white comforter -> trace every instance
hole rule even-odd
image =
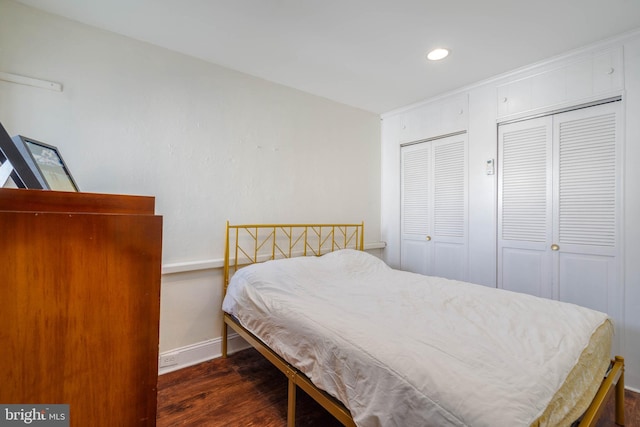
[[[349,408],[357,425],[364,426],[528,426],[540,416],[577,361],[593,332],[608,318],[605,314],[573,305],[456,281],[393,270],[377,258],[360,251],[342,250],[319,257],[305,257],[255,264],[239,270],[233,277],[222,307],[285,359],[306,374],[315,384],[340,400]]]

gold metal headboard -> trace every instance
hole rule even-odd
[[[348,249],[364,250],[364,221],[360,224],[274,224],[230,225],[227,220],[225,238],[224,279],[225,294],[228,285],[231,273],[246,265],[270,260],[300,256],[317,256],[341,249]]]

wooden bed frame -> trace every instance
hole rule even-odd
[[[224,290],[225,296],[232,273],[244,266],[269,260],[302,256],[319,256],[336,250],[348,248],[364,251],[364,223],[358,224],[273,224],[231,225],[227,221],[224,266]],[[291,365],[244,327],[233,316],[223,312],[222,357],[226,358],[228,353],[228,327],[232,329],[255,348],[288,378],[288,396],[287,427],[295,427],[296,395],[297,387],[301,388],[344,425],[350,427],[356,426],[348,409],[339,401],[314,385],[306,375]],[[616,356],[591,403],[577,427],[594,427],[604,408],[611,394],[615,389],[615,423],[624,426],[624,358]],[[231,257],[231,247],[234,253]]]

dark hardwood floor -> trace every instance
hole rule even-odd
[[[157,427],[179,426],[278,427],[286,426],[287,392],[287,379],[255,350],[249,349],[237,353],[226,359],[216,359],[160,376],[158,383],[158,406]],[[302,391],[298,390],[297,414],[296,426],[338,427],[342,425]],[[627,391],[625,398],[626,427],[640,427],[640,394]],[[611,399],[597,427],[615,427],[614,418],[613,399]]]
[[[279,427],[286,426],[287,394],[287,380],[285,376],[253,348],[233,354],[226,359],[220,358],[160,376],[158,382],[158,410],[157,427],[182,426],[240,426]],[[302,391],[298,389],[297,396],[296,426],[338,427],[342,425]]]

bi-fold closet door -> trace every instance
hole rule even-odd
[[[573,303],[605,312],[617,320],[622,320],[623,288],[620,278],[621,218],[621,172],[620,101],[499,126],[498,223],[498,287]]]
[[[401,268],[408,271],[460,280],[467,280],[467,230],[468,226],[467,209],[467,133],[460,134],[422,142],[401,146]]]

